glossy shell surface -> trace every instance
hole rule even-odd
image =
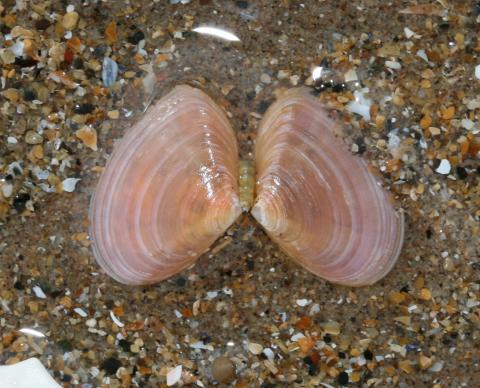
[[[255,153],[257,176],[257,197],[252,213],[274,241],[291,257],[311,272],[334,283],[352,286],[369,285],[384,277],[393,267],[399,255],[403,240],[403,216],[396,211],[390,198],[369,170],[363,159],[351,153],[341,139],[337,138],[333,132],[334,125],[319,102],[304,89],[291,89],[269,108],[260,124]]]
[[[149,284],[168,278],[193,263],[235,220],[242,211],[238,196],[238,151],[235,135],[223,111],[204,93],[188,86],[178,86],[152,106],[140,120],[130,128],[115,146],[102,175],[91,202],[90,215],[94,254],[98,262],[110,276],[125,284]]]

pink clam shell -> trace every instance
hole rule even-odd
[[[292,89],[269,108],[260,124],[255,151],[257,178],[257,198],[251,213],[265,229],[271,238],[290,256],[309,271],[334,283],[353,286],[370,285],[382,278],[392,269],[399,255],[403,241],[403,216],[396,211],[388,196],[368,169],[367,164],[360,158],[351,154],[343,142],[333,134],[334,125],[319,102],[302,89]]]
[[[98,262],[109,275],[124,284],[149,284],[168,278],[193,263],[235,220],[242,211],[237,193],[238,151],[235,135],[223,111],[204,93],[188,86],[178,86],[152,106],[140,121],[130,128],[115,147],[102,175],[91,202],[90,215],[94,254]]]

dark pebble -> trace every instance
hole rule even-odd
[[[340,374],[338,376],[338,383],[341,385],[347,385],[349,381],[349,377],[347,373],[345,372],[340,372]]]
[[[314,362],[310,356],[307,356],[303,358],[304,363],[307,365],[314,365]]]
[[[456,169],[457,175],[460,179],[466,179],[468,176],[468,174],[465,168],[460,166],[459,165]]]
[[[259,387],[262,388],[276,388],[276,385],[273,384],[269,382],[265,382]]]
[[[117,371],[122,365],[120,361],[114,357],[110,357],[103,361],[101,365],[101,369],[103,369],[108,373],[106,374],[114,375]]]
[[[254,260],[252,259],[247,259],[247,268],[249,271],[253,271],[254,269]]]
[[[255,97],[256,94],[255,91],[251,91],[246,93],[246,100],[248,101],[252,101]]]
[[[130,350],[131,342],[128,341],[124,339],[120,339],[118,343],[118,344],[123,351],[125,352],[129,352]]]
[[[432,239],[431,238],[433,234],[433,233],[432,229],[428,228],[426,231],[426,236],[428,239]]]
[[[68,375],[64,375],[62,378],[62,381],[65,382],[70,382],[72,378],[72,376],[71,376],[67,374]]]
[[[30,200],[30,195],[26,193],[20,193],[14,198],[13,202],[13,206],[15,210],[19,213],[21,213],[25,210],[26,202]]]
[[[23,97],[25,101],[32,101],[36,99],[37,97],[36,93],[34,90],[30,89],[26,89],[23,94]]]
[[[407,352],[415,352],[419,350],[419,346],[418,346],[414,344],[407,344],[406,347],[405,346]]]
[[[338,355],[340,359],[344,359],[346,358],[346,354],[344,352],[340,351],[338,354]]]
[[[127,41],[132,44],[135,45],[137,45],[140,41],[144,39],[145,37],[144,33],[142,31],[138,30],[132,35],[128,37]]]
[[[16,281],[13,286],[15,289],[19,290],[23,290],[25,288],[23,284],[19,281]]]
[[[314,90],[319,93],[320,93],[328,89],[333,87],[333,81],[329,80],[328,81],[320,80],[314,84]]]
[[[187,281],[187,279],[185,277],[181,276],[177,278],[175,282],[178,287],[184,287],[186,285]]]
[[[9,34],[11,32],[11,28],[6,25],[2,23],[0,23],[0,33],[4,34],[5,35]]]
[[[17,57],[15,60],[14,64],[22,68],[28,67],[32,67],[37,65],[38,61],[35,60],[31,58],[27,58]]]
[[[64,339],[57,342],[57,346],[60,348],[63,353],[69,352],[73,350],[73,346],[70,341]]]
[[[243,9],[247,9],[249,5],[247,1],[237,0],[235,3],[238,8]]]
[[[50,296],[53,298],[56,298],[62,295],[63,293],[63,291],[58,289],[56,289],[49,291],[48,294]]]
[[[366,146],[363,137],[357,137],[355,141],[355,143],[358,147],[358,152],[359,154],[363,154],[366,150]]]
[[[82,69],[84,64],[84,62],[82,58],[77,57],[73,60],[72,64],[75,69]]]
[[[365,353],[363,353],[366,360],[372,360],[373,358],[373,353],[368,349],[363,352]]]
[[[325,334],[323,338],[324,342],[328,344],[329,342],[330,344],[332,340],[330,335],[329,334]]]
[[[74,112],[77,114],[79,114],[83,115],[91,113],[94,109],[95,108],[94,105],[88,103],[85,103],[81,104],[76,104],[74,108]]]
[[[50,28],[51,23],[46,19],[41,19],[35,22],[35,28],[42,31],[48,29],[49,26]]]
[[[100,46],[96,46],[93,52],[93,55],[98,58],[103,58],[105,55],[107,48],[107,46],[105,45],[98,45]]]
[[[265,112],[268,108],[270,104],[270,101],[264,100],[262,100],[257,106],[257,112],[261,114],[265,113]]]
[[[394,120],[392,118],[388,118],[386,121],[386,131],[389,132],[393,131],[395,129]]]
[[[319,373],[319,369],[318,366],[314,365],[310,365],[308,368],[308,374],[311,376],[315,376]]]
[[[335,84],[332,88],[332,91],[338,93],[344,91],[346,88],[346,84],[344,83],[337,83],[339,84]]]

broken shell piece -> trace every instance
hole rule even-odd
[[[55,382],[43,365],[37,358],[32,358],[10,365],[0,366],[0,387],[5,388],[60,388],[61,386]]]

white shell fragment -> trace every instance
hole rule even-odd
[[[62,185],[63,191],[68,192],[73,192],[75,189],[76,185],[80,179],[78,178],[66,178],[66,179],[62,181]]]
[[[46,299],[46,296],[43,290],[38,286],[34,286],[32,290],[34,290],[33,291],[37,297],[42,299]]]
[[[0,388],[61,388],[50,375],[40,361],[36,358],[31,358],[12,365],[0,366]]]
[[[172,386],[176,384],[176,383],[180,381],[182,372],[182,365],[179,365],[174,368],[170,370],[167,374],[167,386]]]
[[[439,166],[438,167],[435,171],[439,173],[440,174],[446,175],[450,173],[451,169],[451,165],[449,161],[446,159],[442,159]]]
[[[365,88],[358,90],[354,91],[354,100],[348,103],[347,108],[348,111],[361,115],[366,121],[370,121],[370,108],[372,104],[371,100],[365,97],[365,94],[369,92],[369,88]]]

